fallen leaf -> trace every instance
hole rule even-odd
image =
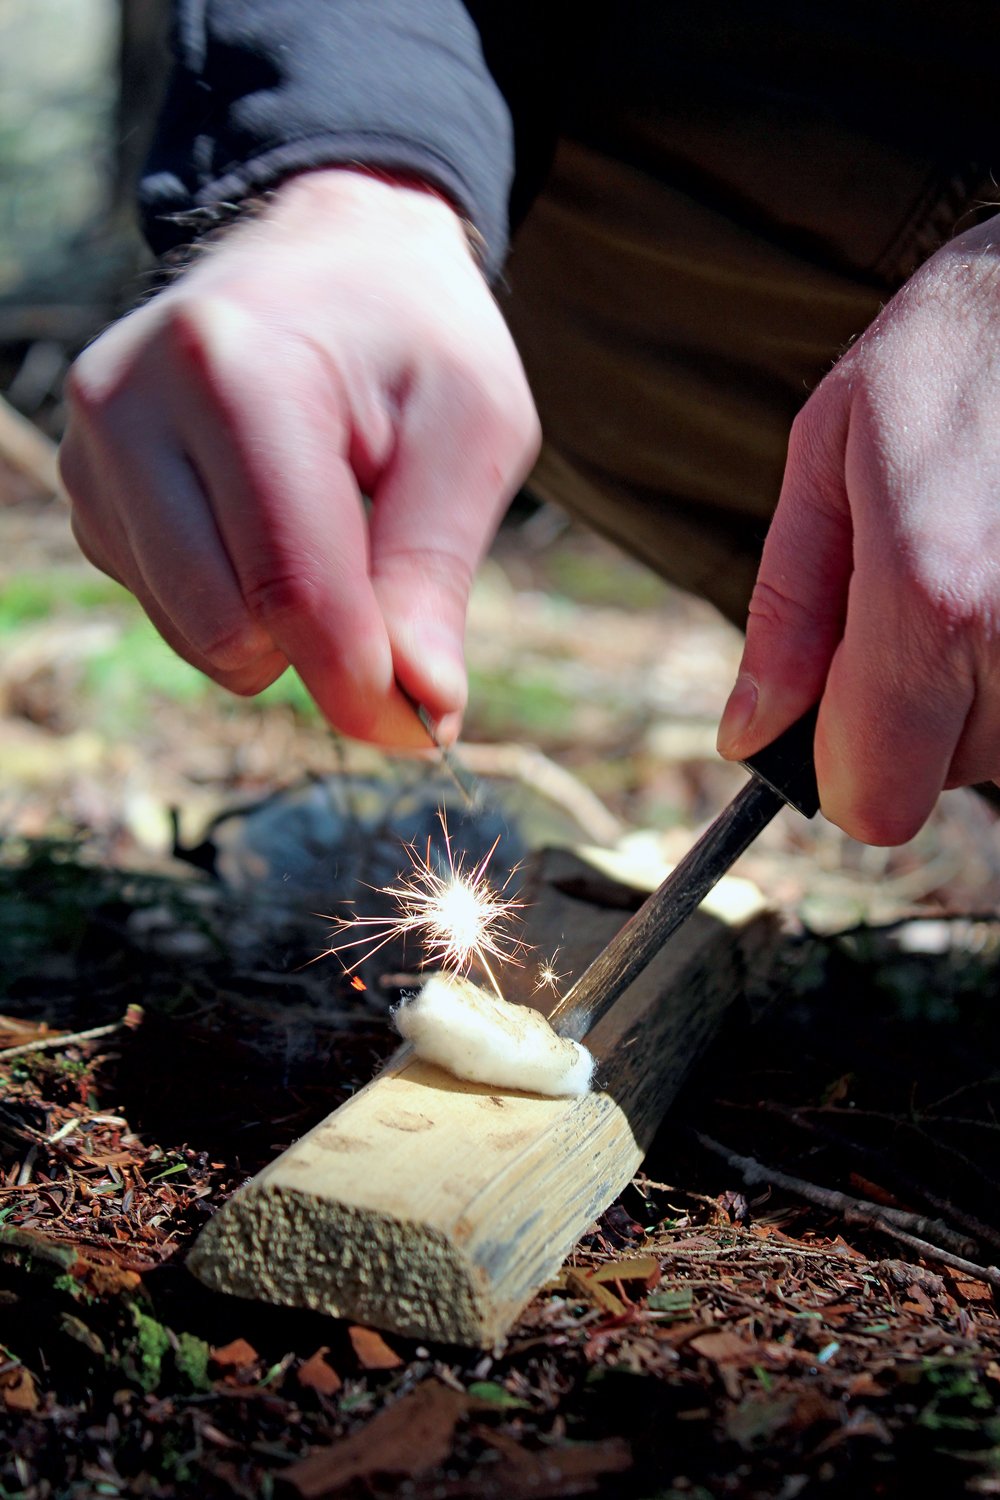
[[[401,1357],[392,1350],[377,1331],[361,1325],[353,1325],[347,1330],[355,1353],[363,1368],[369,1370],[385,1370],[399,1368],[403,1363]]]
[[[796,1396],[792,1393],[773,1396],[754,1393],[745,1398],[725,1415],[724,1428],[727,1437],[746,1450],[752,1448],[763,1438],[769,1439],[789,1422],[796,1405]]]
[[[833,1239],[829,1241],[829,1248],[841,1252],[855,1260],[865,1260],[865,1255],[847,1242],[842,1235],[838,1233]],[[787,1240],[788,1236],[782,1236]],[[795,1241],[789,1241],[791,1244]]]
[[[223,1346],[211,1349],[210,1362],[220,1370],[227,1371],[242,1371],[258,1362],[260,1356],[249,1342],[242,1338],[238,1338]]]
[[[717,1200],[721,1212],[730,1223],[746,1224],[750,1216],[750,1206],[744,1194],[734,1190],[727,1190]]]
[[[67,1312],[62,1312],[60,1319],[60,1324],[62,1329],[68,1336],[84,1346],[92,1353],[101,1358],[106,1357],[105,1345],[99,1336],[92,1331],[81,1319]]]
[[[828,1085],[822,1096],[821,1103],[827,1106],[839,1104],[848,1096],[855,1083],[855,1075],[849,1072],[842,1075]]]
[[[700,1335],[690,1340],[689,1346],[699,1354],[716,1364],[733,1363],[746,1363],[759,1357],[759,1350],[731,1330],[721,1330]]]
[[[450,1455],[456,1426],[470,1408],[469,1397],[431,1378],[374,1417],[364,1427],[339,1443],[318,1449],[281,1472],[281,1477],[306,1500],[321,1500],[354,1479],[364,1479],[381,1473],[415,1477],[443,1463]]]
[[[21,1365],[0,1375],[0,1397],[9,1411],[34,1412],[38,1409],[40,1402],[33,1377],[29,1371]]]
[[[699,1319],[689,1321],[670,1327],[656,1330],[658,1340],[665,1343],[674,1348],[679,1348],[688,1344],[699,1335],[715,1331],[711,1324]]]
[[[527,1449],[510,1436],[485,1428],[475,1428],[475,1436],[501,1454],[501,1463],[491,1473],[489,1490],[481,1489],[475,1493],[502,1496],[531,1496],[533,1500],[551,1500],[555,1497],[577,1495],[596,1487],[594,1481],[606,1474],[626,1471],[632,1467],[633,1460],[630,1447],[623,1438],[611,1438],[596,1442],[578,1442],[563,1448],[547,1447],[539,1451]]]
[[[640,1255],[611,1261],[585,1273],[590,1282],[603,1283],[619,1281],[623,1282],[641,1280],[649,1290],[659,1281],[661,1273],[659,1260],[654,1255]]]
[[[570,1293],[582,1297],[604,1312],[614,1317],[622,1317],[626,1312],[626,1305],[602,1284],[578,1268],[571,1268],[566,1272],[567,1287]]]
[[[71,1268],[71,1273],[89,1295],[101,1299],[134,1292],[141,1284],[141,1278],[135,1271],[125,1268],[112,1256],[98,1258],[97,1254],[89,1253],[85,1255],[79,1255]]]
[[[297,1372],[297,1380],[302,1387],[315,1390],[324,1395],[333,1395],[342,1388],[342,1381],[338,1374],[327,1362],[325,1357],[329,1352],[328,1346],[323,1346],[306,1360]]]
[[[693,1305],[693,1291],[689,1286],[661,1291],[655,1291],[648,1297],[646,1305],[649,1310],[679,1316],[690,1311]]]
[[[879,1383],[871,1373],[864,1371],[852,1377],[847,1386],[847,1393],[851,1398],[864,1397],[880,1397],[886,1394],[886,1388]]]
[[[986,1283],[952,1273],[950,1278],[956,1295],[967,1303],[975,1303],[992,1304],[994,1297],[993,1289]]]
[[[908,1290],[908,1298],[902,1302],[903,1309],[920,1314],[926,1317],[934,1314],[934,1304],[926,1293],[917,1283],[913,1283]]]
[[[876,1268],[881,1275],[896,1288],[906,1291],[915,1284],[931,1297],[942,1295],[945,1291],[945,1282],[941,1276],[924,1268],[896,1259],[884,1259],[879,1261]]]
[[[900,1208],[906,1207],[896,1196],[879,1184],[852,1170],[849,1174],[849,1183],[852,1189],[860,1196],[885,1207]]]

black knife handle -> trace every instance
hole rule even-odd
[[[820,803],[814,760],[814,739],[818,713],[818,705],[810,709],[768,746],[742,762],[755,775],[765,782],[788,804],[808,818],[813,817],[819,809]]]

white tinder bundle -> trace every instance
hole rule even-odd
[[[501,1000],[466,979],[444,974],[433,974],[416,994],[404,1000],[393,1014],[398,1032],[412,1044],[418,1056],[466,1080],[558,1097],[586,1094],[590,1089],[595,1059],[583,1045],[557,1035],[543,1015],[535,1009]]]

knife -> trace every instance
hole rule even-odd
[[[776,814],[787,804],[809,819],[820,809],[813,754],[818,707],[814,707],[760,752],[743,762],[752,777],[657,889],[648,898],[548,1014],[549,1022],[560,1035],[579,1041],[583,1039]]]

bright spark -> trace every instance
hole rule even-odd
[[[556,971],[555,964],[560,949],[556,948],[549,960],[541,960],[537,966],[534,987],[534,993],[544,989],[550,989],[557,992],[560,984],[566,976]]]
[[[509,926],[522,904],[505,893],[516,871],[512,871],[499,889],[492,885],[486,871],[499,843],[499,836],[483,859],[468,869],[462,855],[454,851],[444,812],[439,813],[447,862],[443,872],[435,867],[430,838],[423,854],[413,845],[403,845],[411,866],[392,884],[378,889],[380,894],[393,898],[397,908],[396,915],[333,919],[345,935],[364,928],[362,935],[334,943],[326,952],[339,956],[351,949],[364,949],[344,970],[350,973],[392,941],[414,934],[424,947],[420,967],[436,966],[464,976],[476,963],[488,977],[498,997],[504,998],[490,962],[517,962],[523,945],[510,931]]]

